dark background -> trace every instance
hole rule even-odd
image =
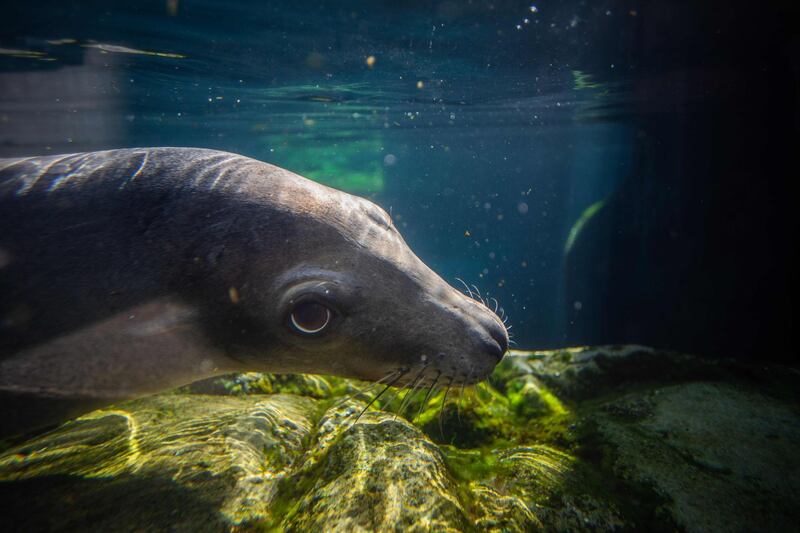
[[[602,294],[579,318],[575,312],[568,337],[591,343],[606,339],[620,339],[709,353],[796,362],[794,295],[791,282],[797,270],[796,184],[798,175],[798,3],[791,7],[767,3],[754,7],[744,3],[698,2],[648,2],[635,48],[644,75],[633,83],[637,115],[632,168],[567,263],[570,294]]]
[[[458,275],[500,300],[511,318],[520,348],[544,348],[578,344],[639,343],[710,355],[793,362],[794,305],[790,285],[795,271],[798,131],[798,3],[722,1],[478,2],[225,2],[195,1],[6,3],[0,27],[0,157],[152,145],[200,146],[229,150],[272,162],[375,200],[392,213],[411,247],[450,282]],[[568,253],[564,246],[581,213],[599,201],[603,205],[582,227]],[[361,172],[373,177],[365,183],[347,179]]]

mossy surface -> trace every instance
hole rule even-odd
[[[0,454],[0,511],[18,530],[279,531],[722,531],[740,528],[787,530],[800,521],[800,419],[797,374],[724,361],[711,361],[634,346],[623,346],[512,354],[501,364],[488,382],[472,389],[390,395],[362,414],[370,395],[358,393],[366,384],[331,377],[248,374],[228,376],[89,414]]]

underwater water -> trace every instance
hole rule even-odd
[[[790,275],[790,206],[785,190],[796,117],[791,83],[796,83],[789,26],[794,7],[752,9],[746,4],[673,5],[669,2],[414,2],[400,6],[390,2],[53,2],[6,5],[0,27],[0,156],[23,156],[139,146],[194,146],[228,150],[275,164],[374,201],[392,213],[399,231],[419,256],[453,285],[457,276],[498,300],[511,318],[519,346],[542,348],[581,344],[636,342],[714,355],[748,356],[766,340],[778,353],[792,319],[776,309],[789,302],[777,286]]]
[[[488,383],[474,389],[397,394],[365,409],[364,384],[329,377],[245,375],[139,400],[92,414],[25,442],[0,440],[0,506],[17,530],[274,530],[711,531],[792,530],[798,519],[800,427],[791,282],[796,271],[796,196],[790,191],[797,172],[800,70],[798,5],[652,0],[555,1],[263,2],[207,0],[109,1],[4,3],[0,18],[0,158],[154,146],[198,147],[229,151],[273,164],[381,205],[416,255],[450,284],[476,293],[508,318],[517,354],[504,360]]]

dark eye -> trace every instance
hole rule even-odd
[[[316,302],[304,302],[296,306],[292,311],[290,315],[290,319],[292,324],[297,331],[303,334],[313,334],[318,333],[327,327],[331,320],[332,314],[330,310],[325,306]]]

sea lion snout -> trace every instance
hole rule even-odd
[[[463,298],[467,298],[468,306],[466,312],[475,315],[478,326],[481,331],[480,336],[483,341],[486,353],[495,358],[498,363],[508,350],[509,342],[509,334],[503,319],[505,318],[504,313],[498,302],[496,307],[491,307],[481,300],[475,299],[474,294],[468,299],[466,295],[458,294]]]
[[[470,380],[479,381],[487,377],[508,351],[509,335],[501,316],[502,312],[500,306],[489,305],[473,292],[463,294],[455,288],[448,285],[446,303],[453,311],[451,319],[455,328],[463,333],[455,336],[460,339],[450,343],[450,357],[458,361],[461,366],[467,368],[467,376],[471,373]],[[446,282],[437,277],[437,283],[446,284]]]

